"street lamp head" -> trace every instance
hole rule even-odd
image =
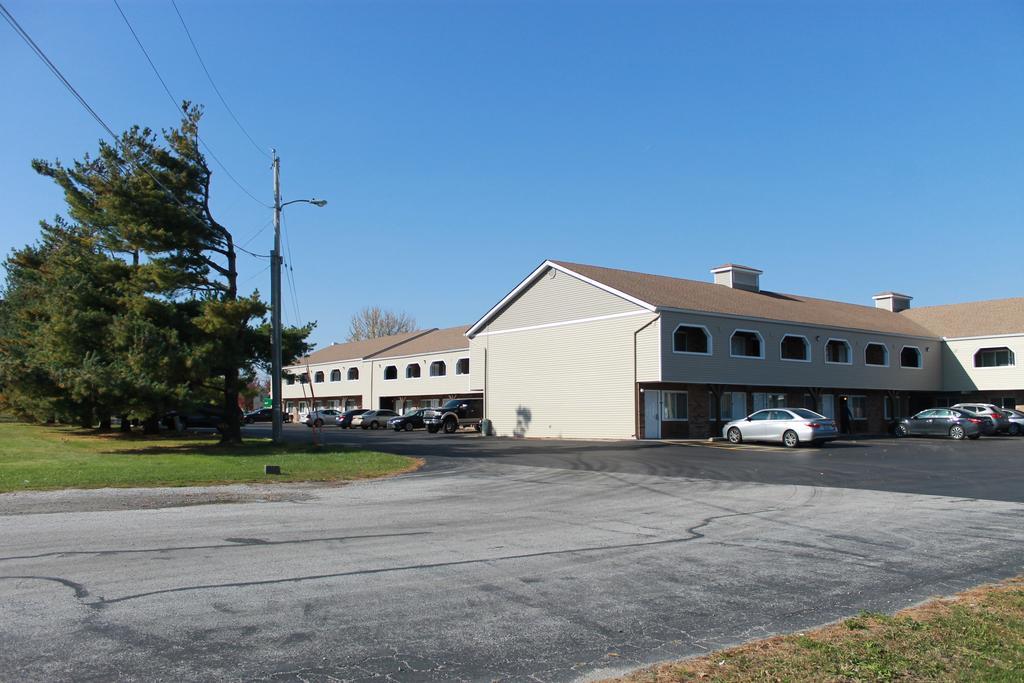
[[[310,200],[310,203],[318,207],[323,207],[328,204],[327,200],[317,199],[312,199],[314,200]]]

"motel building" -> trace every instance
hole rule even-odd
[[[833,418],[854,433],[884,433],[891,421],[927,408],[971,401],[1024,407],[1024,369],[1014,361],[1024,350],[1024,297],[912,309],[910,295],[884,291],[862,305],[762,290],[762,270],[730,263],[712,269],[708,282],[556,261],[545,261],[472,326],[432,329],[366,341],[328,346],[286,369],[285,408],[299,415],[311,406],[391,408],[399,412],[439,404],[450,397],[481,396],[495,435],[521,437],[640,439],[703,438],[720,435],[721,424],[766,407],[806,407]]]

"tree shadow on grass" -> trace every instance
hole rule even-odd
[[[367,449],[334,445],[319,447],[307,444],[287,444],[276,446],[270,443],[255,443],[239,445],[220,445],[212,443],[161,445],[156,444],[138,448],[112,449],[103,451],[103,455],[134,455],[149,456],[172,455],[193,455],[231,457],[258,457],[300,455],[341,455],[358,452],[363,452]]]

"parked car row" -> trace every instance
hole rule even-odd
[[[271,422],[273,418],[273,412],[272,408],[263,408],[251,411],[245,414],[243,420],[245,424],[252,424],[258,422]],[[283,422],[289,423],[293,421],[293,416],[289,413],[282,411],[282,418]]]
[[[310,411],[299,419],[309,427],[321,427],[328,424],[333,424],[341,428],[358,428],[374,430],[388,428],[397,431],[410,431],[424,428],[431,433],[453,433],[463,428],[471,427],[480,432],[483,415],[483,400],[479,398],[456,398],[448,401],[440,407],[420,409],[403,415],[388,409],[353,409],[342,412],[335,409],[319,409]]]
[[[963,403],[947,408],[935,408],[922,411],[913,416],[900,421],[895,427],[895,434],[900,437],[917,436],[938,436],[951,438],[957,440],[966,439],[977,439],[984,435],[1006,434],[1016,436],[1024,434],[1024,414],[1019,411],[1001,408],[993,404]]]

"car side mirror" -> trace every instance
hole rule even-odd
[[[752,421],[752,418],[748,416],[748,417],[745,418],[746,421]]]

